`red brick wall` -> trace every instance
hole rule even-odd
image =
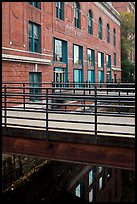
[[[105,57],[104,62],[104,68],[105,82],[106,80],[106,54],[110,54],[112,58],[112,68],[114,64],[113,56],[115,51],[117,55],[117,68],[121,68],[121,51],[120,46],[121,42],[120,37],[120,26],[117,24],[102,11],[92,2],[80,2],[81,12],[81,29],[75,28],[74,25],[74,19],[73,2],[64,2],[64,21],[60,20],[55,17],[55,10],[56,2],[45,2],[41,3],[41,10],[38,9],[32,6],[27,2],[2,2],[2,39],[3,53],[8,54],[32,57],[37,57],[43,59],[48,59],[53,60],[53,37],[59,38],[59,39],[67,41],[68,51],[68,75],[69,81],[73,81],[73,69],[74,67],[72,63],[73,53],[73,43],[83,46],[84,64],[84,81],[88,80],[87,79],[87,57],[86,53],[88,48],[95,50],[96,62],[96,81],[97,83],[98,76],[97,69],[98,71],[97,59],[98,51],[103,52]],[[2,73],[3,81],[28,81],[28,72],[33,70],[34,66],[33,64],[11,62],[5,61],[2,65]],[[37,23],[41,25],[41,53],[38,54],[29,52],[28,49],[28,20]],[[54,65],[38,65],[38,71],[42,71],[42,82],[53,81],[53,69]],[[93,17],[93,35],[88,34],[87,27],[87,14],[89,9],[91,9]],[[100,16],[102,18],[103,26],[103,38],[101,41],[98,37],[98,20]],[[110,43],[106,43],[106,26],[108,22],[110,26]],[[116,30],[117,38],[116,48],[114,48],[113,43],[113,28],[117,29]],[[117,70],[117,77],[121,79],[121,72]],[[112,71],[112,78],[114,73]]]
[[[118,12],[123,11],[127,12],[128,10],[127,11],[129,3],[130,2],[112,2],[113,7],[118,11]]]

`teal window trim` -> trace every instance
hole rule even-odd
[[[60,19],[60,20],[64,20],[64,2],[56,2],[56,17]]]
[[[74,44],[73,47],[73,64],[78,65],[82,65],[83,61],[83,48],[81,46],[77,45]]]
[[[63,60],[63,45],[62,40],[56,39],[54,39],[54,61],[62,62]]]
[[[101,40],[102,38],[102,20],[103,19],[99,18],[98,25],[98,35]]]
[[[34,52],[40,53],[40,25],[33,23],[29,21],[28,28],[29,45],[29,51]]]
[[[54,38],[53,43],[54,41],[54,48],[53,46],[54,51],[53,55],[54,59],[54,61],[62,62],[67,64],[68,57],[66,56],[68,56],[67,49],[67,41],[62,40],[57,38]],[[59,57],[61,58],[57,59],[57,57],[58,53],[58,52],[62,52],[58,54],[61,56],[58,56]],[[56,43],[58,43],[57,45],[56,47]]]
[[[29,2],[31,5],[39,9],[41,9],[41,2]]]
[[[104,68],[104,53],[100,52],[98,52],[98,68]]]
[[[41,72],[29,72],[29,75],[30,89],[31,87],[30,92],[30,101],[41,101],[41,96],[38,95],[41,95],[42,91],[41,86]]]
[[[91,10],[89,10],[88,15],[88,32],[89,34],[93,34],[92,21],[92,14]]]
[[[106,66],[107,68],[111,68],[111,55],[106,55],[106,58],[107,60],[106,60]],[[108,59],[107,58],[108,58]]]
[[[108,23],[107,26],[106,32],[107,38],[107,42],[110,43],[110,28]]]
[[[95,51],[92,49],[87,49],[87,58],[88,66],[93,66],[95,69]]]
[[[116,53],[114,53],[114,66],[116,66]]]
[[[104,53],[101,53],[101,67],[104,68]]]
[[[80,3],[78,2],[74,2],[74,15],[75,27],[80,28],[81,28],[81,27],[80,23],[81,25],[80,20],[81,22],[80,14]]]
[[[95,70],[88,69],[88,73],[87,71],[88,77],[87,76],[88,81],[87,79],[88,83],[95,83]]]

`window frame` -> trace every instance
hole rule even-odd
[[[80,30],[81,26],[81,22],[80,9],[80,3],[78,2],[74,2],[74,19],[75,27],[79,28]]]
[[[81,46],[74,44],[73,45],[73,64],[76,65],[80,65],[81,67],[83,59],[82,58],[83,50]],[[78,51],[77,56],[75,56],[75,52],[76,54],[75,49],[77,46],[78,50],[76,51]],[[75,60],[76,58],[78,62],[76,63],[75,64]]]
[[[64,20],[64,2],[56,2],[56,18],[61,19],[59,20]]]
[[[113,32],[113,45],[116,46],[116,31],[114,27]]]
[[[106,32],[107,42],[110,43],[110,27],[108,23],[106,27]]]
[[[40,37],[41,31],[40,33],[41,26],[38,24],[34,23],[30,21],[29,20],[28,27],[28,50],[35,53],[40,53],[41,51],[41,44],[40,46],[41,40],[41,35]],[[35,37],[35,32],[34,34],[35,28],[37,28],[37,32],[38,38]],[[35,45],[36,41],[38,45],[38,49],[36,51],[35,49]],[[30,33],[30,28],[31,30],[31,36]],[[31,47],[30,45],[31,42]],[[31,25],[31,29],[30,27]]]
[[[87,66],[90,67],[90,66],[95,67],[95,51],[92,49],[87,48]],[[89,57],[89,55],[90,55],[90,56]],[[90,59],[89,60],[89,58],[90,58]],[[91,63],[90,64],[90,62],[91,62]]]
[[[93,34],[93,29],[92,16],[92,11],[90,9],[88,12],[88,32],[89,34]]]
[[[29,2],[29,4],[39,9],[41,9],[41,2]]]
[[[57,62],[63,62],[63,44],[62,40],[56,39],[54,39],[54,61]],[[58,48],[60,48],[59,52],[61,52],[61,56],[59,56],[61,59],[62,60],[56,60],[56,58],[57,58],[59,54],[58,53],[57,51],[56,53],[56,43],[61,43],[61,46]],[[57,47],[58,47],[58,46],[57,45]],[[56,55],[57,55],[57,56],[56,57]]]
[[[99,17],[98,24],[98,35],[99,39],[103,40],[102,39],[102,21],[101,17]]]
[[[115,67],[117,63],[115,62],[117,62],[116,57],[116,53],[114,53],[114,65]]]

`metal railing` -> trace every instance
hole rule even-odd
[[[57,83],[45,83],[37,84],[23,83],[3,83],[2,88],[2,127],[15,127],[44,130],[47,135],[49,131],[75,132],[94,135],[96,137],[105,135],[110,136],[135,137],[135,84],[114,83]]]

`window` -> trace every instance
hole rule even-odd
[[[39,72],[30,72],[29,75],[30,89],[30,100],[33,101],[37,101],[41,100],[40,93],[41,95],[41,87],[40,89],[41,85],[41,73]]]
[[[110,31],[109,24],[107,24],[106,33],[107,38],[107,42],[110,43]]]
[[[82,57],[83,51],[81,46],[75,45],[74,46],[74,64],[78,65],[82,65]]]
[[[80,4],[78,2],[74,2],[74,15],[75,27],[80,28]]]
[[[88,49],[87,50],[87,58],[88,66],[95,66],[95,55],[94,50]]]
[[[101,173],[103,171],[103,167],[99,166],[101,167],[98,167],[98,173]]]
[[[93,200],[93,189],[91,189],[91,191],[89,193],[89,202],[92,202]]]
[[[31,5],[39,9],[40,9],[40,2],[29,2]]]
[[[106,82],[108,82],[108,83],[112,81],[111,76],[111,55],[106,55],[106,65],[107,69],[106,78]]]
[[[107,68],[111,68],[111,55],[106,55],[106,66]]]
[[[67,42],[63,40],[54,38],[54,61],[59,62],[67,63],[68,58],[67,49]]]
[[[88,15],[88,32],[89,34],[93,34],[92,27],[92,14],[91,10],[89,10]]]
[[[62,20],[64,20],[64,2],[56,2],[56,17]]]
[[[103,178],[101,176],[99,179],[99,189],[100,191],[103,187]]]
[[[80,189],[81,191],[80,186],[81,188],[80,184],[76,187],[75,191],[75,195],[79,197],[81,197],[81,196]]]
[[[62,62],[62,41],[60,40],[55,39],[55,48],[54,57],[54,61]]]
[[[103,68],[104,66],[104,53],[98,52],[98,68]]]
[[[92,169],[89,173],[89,187],[93,182],[93,171]]]
[[[99,18],[98,25],[98,35],[101,40],[102,38],[102,22],[101,18]]]
[[[114,28],[113,31],[113,45],[116,46],[116,32]]]
[[[29,51],[36,52],[38,52],[39,54],[40,50],[40,25],[34,24],[36,23],[29,22],[29,28],[28,26],[29,34]]]
[[[116,66],[116,53],[114,53],[114,66]]]

